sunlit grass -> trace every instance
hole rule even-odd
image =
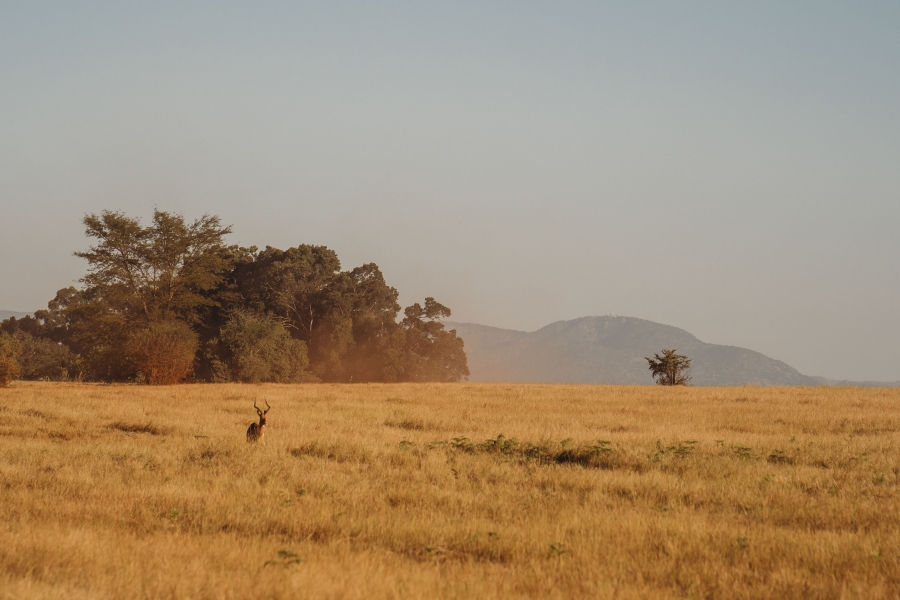
[[[0,598],[251,598],[432,598],[587,597],[758,598],[763,597],[896,598],[900,590],[900,390],[833,388],[689,388],[511,385],[114,386],[20,383],[0,394]],[[244,438],[257,398],[271,403],[266,445],[248,445]]]

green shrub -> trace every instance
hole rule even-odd
[[[262,315],[246,311],[234,311],[220,331],[220,338],[230,356],[222,364],[217,365],[219,373],[228,374],[233,380],[248,383],[266,382],[287,383],[309,381],[314,379],[308,371],[309,363],[306,344],[302,341],[294,339],[280,321],[268,315]]]
[[[72,352],[64,345],[42,337],[38,337],[24,331],[19,331],[14,336],[20,342],[21,351],[19,357],[22,379],[27,380],[67,381],[73,379],[79,379],[83,368],[81,358]]]
[[[127,344],[127,354],[130,361],[150,385],[168,385],[181,382],[192,372],[196,353],[199,346],[198,335],[185,323],[172,320],[156,322],[132,335]]]

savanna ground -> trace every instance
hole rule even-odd
[[[898,598],[900,591],[900,390],[836,388],[684,388],[540,385],[197,385],[154,387],[19,383],[0,392],[0,598],[513,598],[517,597],[716,598]],[[271,404],[266,446],[244,442],[256,397]]]

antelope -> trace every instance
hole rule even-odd
[[[251,423],[247,431],[246,436],[248,443],[261,442],[265,443],[266,416],[271,407],[270,407],[268,402],[266,399],[266,410],[262,411],[256,404],[254,400],[254,407],[259,415],[260,423]]]

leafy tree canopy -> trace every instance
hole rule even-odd
[[[436,381],[451,382],[466,379],[469,374],[462,339],[457,336],[455,330],[446,331],[440,320],[451,315],[450,309],[440,304],[432,296],[425,299],[424,307],[417,303],[405,308],[404,317],[390,344],[389,355],[385,370],[385,381]]]
[[[155,210],[151,224],[142,228],[138,219],[129,217],[120,212],[105,211],[98,215],[91,214],[84,217],[85,233],[98,241],[87,251],[74,254],[88,261],[88,273],[81,280],[111,311],[149,322],[172,318],[193,322],[198,320],[198,308],[215,304],[205,293],[215,288],[230,265],[222,238],[232,230],[221,225],[219,217],[205,215],[190,224],[180,215]]]

